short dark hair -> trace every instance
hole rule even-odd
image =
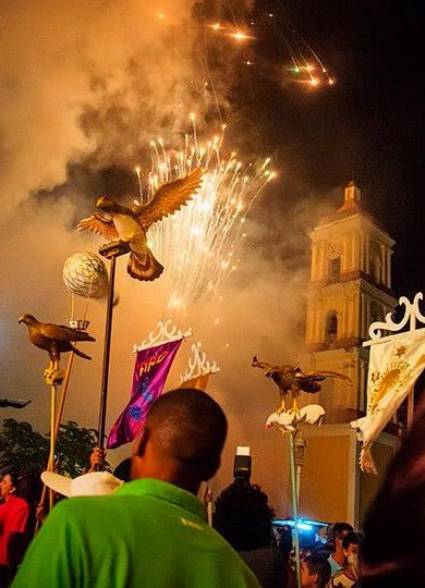
[[[348,549],[349,545],[352,544],[358,545],[360,544],[360,540],[358,534],[354,532],[350,532],[343,538],[342,542],[342,546],[344,549]]]
[[[131,479],[131,458],[129,457],[120,462],[113,471],[113,475],[124,482],[129,482]]]
[[[10,476],[11,482],[14,486],[16,495],[20,495],[21,491],[22,481],[23,480],[22,476],[20,472],[17,468],[11,467],[9,468],[4,470],[2,474],[2,478],[3,478],[8,475]]]
[[[270,545],[272,540],[272,528],[271,523],[274,513],[272,509],[268,504],[268,497],[257,485],[251,485],[246,479],[236,479],[232,484],[222,491],[217,499],[214,520],[214,526],[236,550],[252,550]]]
[[[344,533],[349,532],[347,533],[352,533],[354,529],[353,528],[349,523],[343,522],[336,522],[333,527],[333,538],[336,539],[341,539]]]
[[[214,475],[220,464],[220,458],[227,433],[227,420],[222,409],[217,402],[206,393],[196,389],[186,388],[180,388],[169,392],[159,397],[152,406],[147,417],[145,429],[148,436],[151,435],[164,454],[178,463],[179,467],[196,471],[202,480],[208,480]]]
[[[328,583],[331,576],[331,569],[330,565],[328,561],[322,558],[315,557],[311,557],[304,560],[307,566],[311,575],[317,574],[318,579],[317,584],[318,588],[324,588]]]

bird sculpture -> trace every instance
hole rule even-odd
[[[0,398],[0,408],[8,407],[20,409],[25,407],[26,406],[31,403],[31,400],[24,401],[22,400],[17,400],[13,399],[13,400],[5,398]]]
[[[200,186],[203,173],[202,169],[196,169],[187,176],[160,187],[149,203],[131,208],[123,206],[107,196],[100,197],[96,202],[96,206],[99,212],[80,221],[77,226],[78,230],[87,230],[99,234],[110,241],[117,240],[128,245],[130,253],[127,270],[131,277],[143,281],[153,281],[160,276],[164,268],[154,256],[148,245],[146,233],[152,224],[173,213],[186,204]]]
[[[255,355],[252,360],[251,366],[263,369],[265,376],[273,380],[279,389],[281,402],[276,412],[278,414],[286,410],[285,397],[290,391],[293,401],[292,412],[298,411],[297,398],[301,392],[316,393],[321,390],[321,386],[319,382],[323,382],[325,379],[338,378],[350,384],[352,380],[347,376],[338,372],[328,371],[313,371],[305,373],[298,367],[287,365],[275,366],[268,363],[260,362]]]
[[[66,326],[40,322],[32,314],[25,314],[19,318],[18,323],[24,323],[27,327],[30,341],[36,346],[47,351],[49,355],[50,360],[54,366],[58,365],[61,353],[72,351],[80,357],[89,360],[92,358],[73,346],[73,342],[92,341],[96,340],[86,332]]]

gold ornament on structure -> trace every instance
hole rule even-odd
[[[394,360],[382,374],[378,372],[376,373],[377,377],[376,380],[372,380],[375,385],[371,395],[370,404],[370,408],[373,412],[381,400],[390,390],[396,390],[401,388],[412,370],[412,368],[408,362]]]

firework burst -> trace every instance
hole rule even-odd
[[[184,147],[176,151],[167,149],[161,139],[151,143],[152,155],[152,170],[143,178],[140,168],[136,168],[140,191],[140,199],[146,204],[160,185],[182,177],[197,167],[205,169],[202,186],[191,202],[173,215],[152,226],[148,236],[150,245],[166,267],[168,309],[186,309],[203,296],[214,297],[229,274],[237,269],[237,251],[246,234],[244,228],[246,216],[262,189],[275,175],[269,170],[270,159],[260,162],[245,164],[238,160],[234,152],[225,158],[221,153],[224,136],[224,127],[221,134],[204,143],[198,143],[195,123],[193,118],[193,133],[185,136]]]

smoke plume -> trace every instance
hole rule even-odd
[[[48,357],[28,343],[24,328],[15,321],[25,311],[44,321],[62,323],[70,316],[70,298],[60,277],[65,258],[78,251],[95,251],[101,242],[74,232],[73,226],[93,205],[93,198],[102,190],[127,194],[132,188],[132,168],[146,157],[146,147],[151,139],[163,135],[169,144],[177,144],[188,127],[188,114],[195,111],[201,130],[219,124],[232,105],[229,100],[237,54],[231,50],[221,51],[220,44],[207,56],[205,22],[212,7],[186,0],[101,0],[21,1],[1,4],[0,12],[4,25],[0,43],[0,139],[2,206],[0,357],[2,380],[1,396],[31,399],[33,404],[17,417],[29,420],[43,432],[48,429],[48,398],[42,375]],[[210,392],[223,404],[230,421],[230,433],[223,466],[215,482],[215,490],[231,480],[231,458],[236,445],[251,445],[254,458],[254,478],[268,491],[277,510],[285,510],[281,495],[286,482],[274,474],[285,466],[279,436],[262,428],[277,399],[277,390],[249,365],[252,354],[273,362],[295,362],[303,337],[303,291],[307,278],[307,248],[306,229],[312,226],[311,200],[303,200],[284,216],[285,196],[278,184],[274,193],[265,194],[256,214],[251,215],[246,246],[240,254],[239,270],[230,276],[218,300],[200,299],[186,317],[174,317],[179,327],[193,326],[193,342],[200,339],[209,358],[217,361],[223,370],[211,379]],[[108,423],[109,427],[128,399],[132,376],[132,344],[142,341],[160,318],[165,318],[164,304],[166,297],[163,283],[141,284],[127,277],[122,259],[118,265],[117,288],[120,298],[114,319]],[[105,303],[92,301],[89,307],[90,331],[98,341],[84,346],[94,361],[77,360],[64,416],[96,429],[105,313]],[[191,341],[187,340],[171,374],[168,385],[178,385],[178,374],[186,367]],[[128,446],[110,458],[113,463],[129,451]]]

